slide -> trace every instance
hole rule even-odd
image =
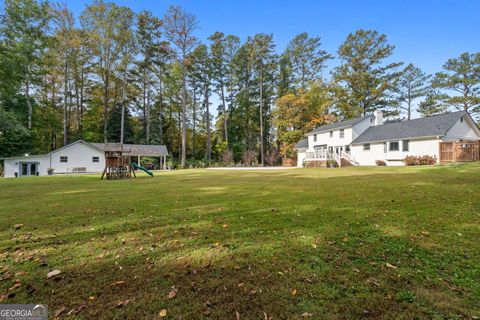
[[[134,162],[131,163],[131,164],[133,168],[138,169],[143,171],[152,177],[153,177],[153,173],[147,169],[139,165]]]

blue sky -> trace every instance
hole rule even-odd
[[[161,18],[170,4],[177,4],[197,16],[200,28],[197,33],[198,37],[203,40],[216,31],[238,35],[243,41],[248,36],[257,33],[273,33],[278,52],[282,51],[290,39],[300,32],[307,32],[311,35],[317,35],[321,37],[324,49],[334,54],[348,34],[360,28],[377,30],[387,35],[390,43],[396,46],[392,60],[415,64],[427,72],[432,73],[440,70],[443,63],[449,58],[455,57],[464,52],[480,52],[480,0],[427,0],[381,1],[377,0],[363,1],[331,1],[297,0],[293,1],[253,0],[191,0],[177,1],[155,0],[148,1],[116,0],[116,4],[128,6],[138,12],[145,8]],[[78,16],[89,1],[67,1],[68,5]],[[333,67],[338,61],[330,61],[329,68]]]

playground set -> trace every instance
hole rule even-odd
[[[149,175],[149,176],[153,177],[153,173],[147,169],[136,163],[132,161],[131,150],[127,148],[122,145],[110,145],[105,151],[105,168],[102,174],[101,179],[111,180],[136,178],[135,169],[143,171]]]

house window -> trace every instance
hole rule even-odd
[[[384,142],[384,153],[387,153],[387,148],[388,150],[387,146],[387,142]]]
[[[370,149],[370,144],[368,143],[364,144],[363,145],[363,150],[365,151],[369,151]]]
[[[92,162],[97,163],[99,162],[99,157],[97,156],[93,156],[92,158]]]
[[[402,151],[408,152],[409,150],[409,140],[403,140],[402,143]]]
[[[463,123],[463,117],[461,117],[460,120],[461,123]]]
[[[68,161],[68,157],[66,156],[61,156],[60,158],[60,162],[65,163],[69,162]]]
[[[340,138],[344,138],[345,133],[344,135],[344,129],[341,129],[340,132]]]
[[[399,151],[399,141],[393,141],[389,143],[389,151]]]
[[[330,131],[330,137],[333,137],[333,131]]]
[[[317,134],[314,134],[313,137],[314,142],[318,141],[317,140]]]

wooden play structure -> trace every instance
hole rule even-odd
[[[123,147],[123,145],[109,145],[105,150],[105,168],[102,174],[101,179],[111,180],[137,178],[131,162],[130,150]]]

